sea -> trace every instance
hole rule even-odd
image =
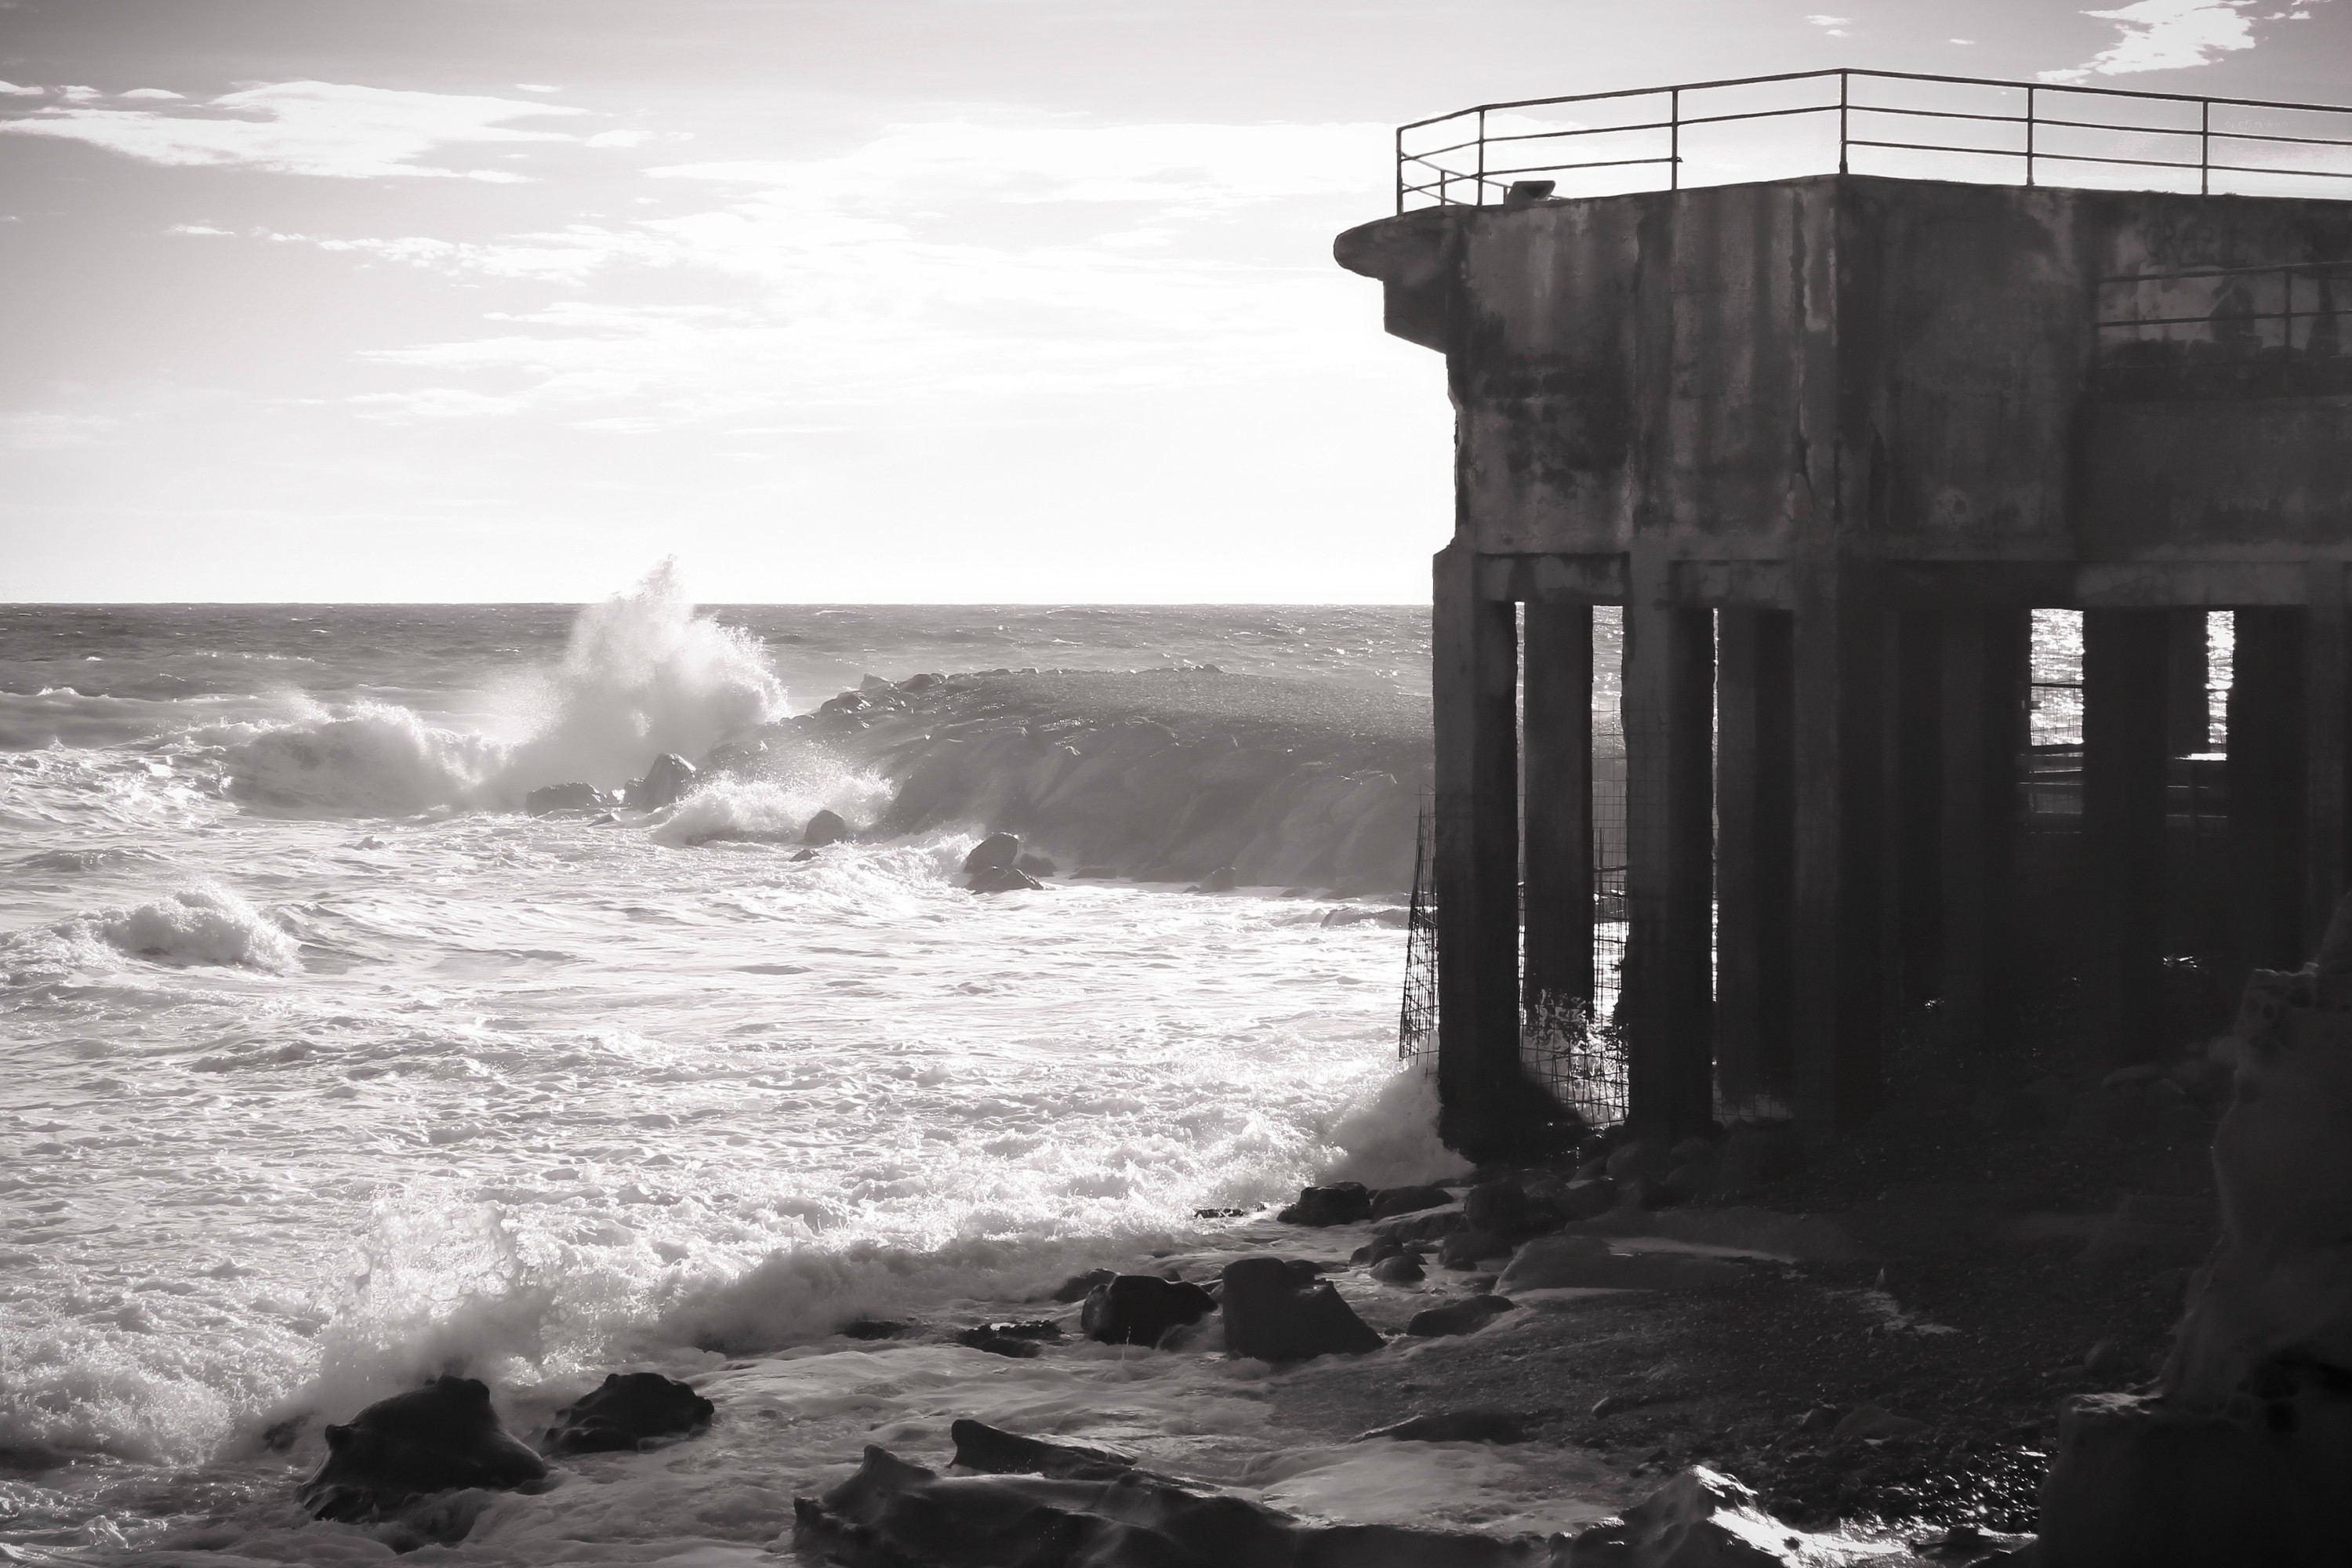
[[[1298,764],[1318,766],[1317,701],[1426,710],[1425,607],[696,605],[667,566],[601,604],[554,605],[0,606],[0,1563],[384,1561],[415,1540],[304,1518],[292,1489],[320,1461],[322,1426],[443,1371],[481,1377],[520,1433],[614,1369],[691,1377],[722,1410],[710,1436],[656,1453],[583,1459],[552,1490],[491,1499],[458,1545],[427,1545],[414,1561],[768,1563],[788,1550],[793,1500],[847,1474],[868,1441],[937,1463],[956,1415],[1112,1441],[1325,1517],[1439,1517],[1542,1529],[1592,1515],[1507,1457],[1414,1462],[1336,1448],[1319,1458],[1268,1428],[1263,1366],[1082,1343],[1018,1362],[955,1344],[957,1325],[1052,1311],[1053,1287],[1095,1266],[1211,1274],[1276,1204],[1321,1176],[1408,1180],[1459,1167],[1434,1142],[1428,1082],[1396,1061],[1402,922],[1333,912],[1394,908],[1403,889],[1247,886],[1212,895],[1179,880],[1050,878],[1044,891],[976,897],[961,873],[985,817],[887,831],[894,776],[835,749],[793,758],[794,719],[859,686],[977,670],[1216,671],[1283,682]],[[757,736],[759,765],[699,779],[760,822],[757,834],[665,831],[693,805],[534,816],[516,809],[534,786],[627,784],[663,752],[691,759]],[[812,856],[792,830],[825,808],[856,834]],[[844,1338],[859,1319],[909,1325],[890,1342]]]

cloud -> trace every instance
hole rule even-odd
[[[22,85],[0,79],[0,96],[40,97],[45,95],[46,89],[40,86]]]
[[[898,126],[862,147],[833,158],[670,166],[655,173],[690,209],[632,223],[585,224],[478,245],[420,237],[341,238],[288,234],[262,237],[424,269],[566,289],[574,296],[512,306],[482,334],[372,353],[369,360],[414,384],[406,391],[370,393],[361,406],[376,417],[442,420],[543,413],[598,429],[644,429],[765,414],[787,421],[842,407],[980,407],[1007,397],[1084,395],[1118,388],[1218,385],[1386,349],[1361,328],[1360,290],[1328,263],[1328,231],[1381,195],[1390,129],[1376,125],[946,125]]]
[[[2056,83],[2079,83],[2092,77],[2193,68],[2209,64],[2224,53],[2253,47],[2252,0],[2139,0],[2120,9],[2086,12],[2083,15],[2116,23],[2121,36],[2116,44],[2079,67],[2042,71],[2042,79]]]
[[[166,89],[152,88],[140,88],[126,91],[118,96],[126,100],[181,100],[184,95]]]
[[[46,107],[0,122],[0,132],[86,142],[142,161],[169,165],[243,167],[333,178],[403,176],[459,177],[511,184],[523,177],[507,171],[449,168],[418,161],[447,148],[482,144],[569,143],[577,139],[563,132],[515,127],[516,119],[583,113],[565,106],[478,96],[432,93],[305,80],[266,85],[223,95],[205,103],[139,110]]]

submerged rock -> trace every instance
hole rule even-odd
[[[558,1454],[635,1450],[667,1438],[695,1436],[709,1427],[716,1407],[688,1384],[651,1372],[607,1374],[603,1385],[557,1414],[545,1439],[548,1451]]]
[[[1049,857],[1039,853],[1024,852],[1015,860],[1015,868],[1024,873],[1040,879],[1054,877],[1059,872],[1057,863]]]
[[[992,894],[1021,890],[1041,889],[1042,885],[1037,879],[1013,867],[982,869],[973,875],[968,884],[968,890],[977,894]]]
[[[627,791],[627,805],[641,810],[656,809],[676,804],[691,790],[698,773],[693,764],[675,753],[664,753],[654,760],[644,777]]]
[[[1194,1324],[1217,1309],[1217,1300],[1199,1285],[1146,1275],[1118,1275],[1093,1287],[1086,1296],[1081,1313],[1081,1331],[1089,1339],[1110,1344],[1157,1345],[1171,1330]]]
[[[950,1433],[955,1446],[953,1464],[961,1468],[992,1475],[1033,1474],[1055,1478],[1104,1479],[1136,1468],[1134,1457],[1087,1445],[1057,1443],[1011,1433],[973,1419],[961,1417],[952,1422]]]
[[[820,847],[847,839],[852,834],[846,820],[829,809],[821,809],[809,819],[803,832],[802,840],[805,846]]]
[[[1327,1525],[1298,1521],[1247,1499],[1131,1470],[1096,1479],[995,1475],[946,1478],[869,1446],[859,1471],[819,1499],[796,1498],[793,1548],[811,1560],[856,1565],[922,1565],[926,1568],[1244,1568],[1263,1563],[1319,1568],[1536,1568],[1555,1562],[1549,1543],[1534,1537],[1506,1539],[1391,1525]]]
[[[1061,1341],[1063,1334],[1060,1325],[1049,1320],[992,1322],[976,1325],[955,1335],[957,1343],[986,1352],[1015,1359],[1029,1359],[1039,1355],[1042,1342]]]
[[[1516,1304],[1504,1296],[1480,1293],[1416,1313],[1408,1323],[1406,1333],[1418,1337],[1436,1337],[1472,1333],[1499,1316],[1515,1310]]]
[[[1577,1534],[1559,1561],[1572,1568],[1607,1564],[1613,1568],[1752,1568],[1838,1560],[1814,1551],[1815,1542],[1781,1524],[1762,1510],[1753,1490],[1730,1478],[1702,1467],[1692,1467],[1615,1520],[1602,1521]]]
[[[1369,1271],[1371,1278],[1388,1284],[1402,1286],[1422,1283],[1426,1278],[1425,1270],[1418,1257],[1409,1252],[1400,1252],[1390,1255],[1372,1264]]]
[[[316,1518],[352,1522],[383,1518],[419,1498],[458,1489],[509,1489],[546,1477],[546,1462],[504,1429],[492,1408],[488,1387],[478,1380],[444,1376],[425,1386],[370,1405],[346,1425],[330,1425],[323,1430],[330,1453],[320,1469],[298,1489],[298,1500]]]
[[[1361,1320],[1330,1284],[1314,1279],[1314,1265],[1262,1256],[1238,1258],[1224,1268],[1220,1296],[1228,1348],[1234,1354],[1278,1363],[1302,1361],[1328,1354],[1364,1353],[1381,1348],[1383,1338]]]
[[[1748,1277],[1741,1265],[1725,1260],[1668,1252],[1615,1253],[1601,1237],[1560,1236],[1532,1240],[1519,1248],[1497,1281],[1496,1289],[1505,1293],[1539,1289],[1588,1288],[1653,1290],[1689,1290],[1720,1289],[1737,1285]]]
[[[533,816],[569,812],[593,813],[604,810],[616,803],[616,798],[589,784],[575,782],[545,786],[530,791],[525,796],[524,811]]]

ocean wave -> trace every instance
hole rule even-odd
[[[1410,884],[1418,805],[1430,783],[1427,704],[1407,694],[1193,668],[1136,672],[1004,670],[866,684],[807,714],[719,749],[709,760],[735,775],[755,779],[819,749],[889,780],[893,795],[875,824],[879,831],[909,834],[952,826],[1013,831],[1070,868],[1099,868],[1141,879],[1194,880],[1228,867],[1244,885],[1310,885],[1352,893],[1400,891]]]
[[[166,964],[236,966],[284,974],[302,968],[297,940],[262,911],[228,889],[209,883],[178,890],[155,901],[79,916],[0,940],[0,962],[20,983],[82,970],[117,968],[125,958]]]
[[[609,788],[634,780],[664,752],[698,757],[727,737],[784,711],[785,694],[751,637],[698,614],[667,561],[632,591],[579,612],[562,660],[552,669],[520,682],[510,696],[522,738],[512,742],[436,726],[403,706],[364,701],[336,710],[314,707],[298,721],[243,731],[225,751],[228,794],[247,806],[300,816],[404,816],[441,809],[515,809],[532,787],[578,781]]]

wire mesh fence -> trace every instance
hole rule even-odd
[[[1433,806],[1425,799],[1418,815],[1413,879],[1408,911],[1406,972],[1400,1008],[1398,1050],[1401,1061],[1434,1072],[1437,1058],[1437,932],[1432,865]]]
[[[1541,1085],[1559,1106],[1575,1113],[1585,1126],[1598,1128],[1623,1121],[1628,1109],[1628,1065],[1622,1035],[1615,1022],[1582,997],[1533,997],[1521,1013],[1520,1060],[1533,1080]]]

